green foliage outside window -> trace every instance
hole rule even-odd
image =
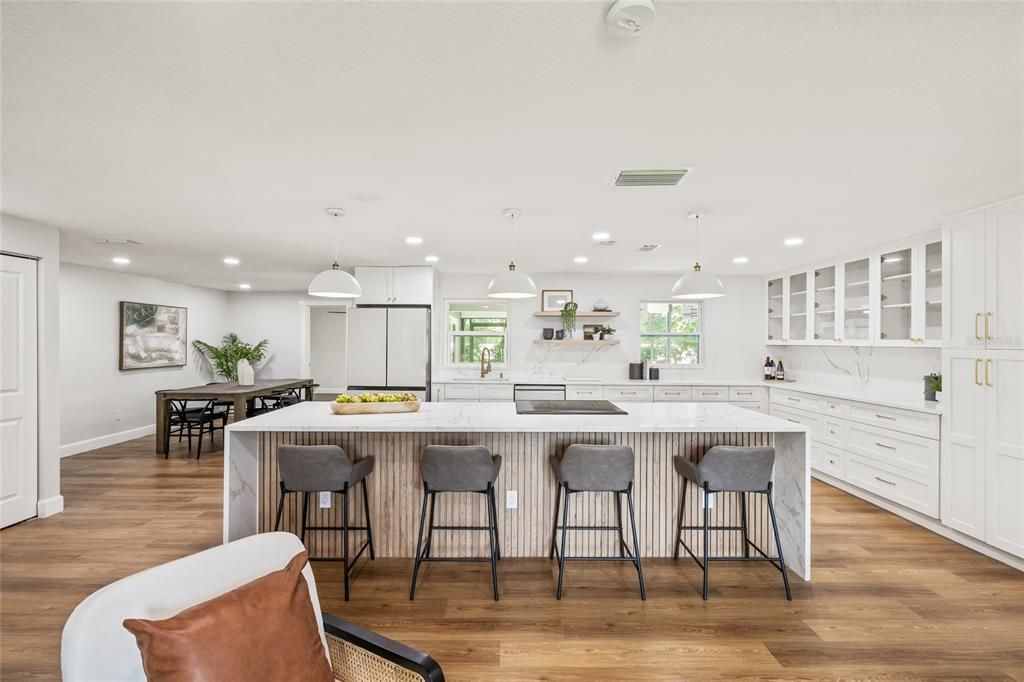
[[[701,334],[701,304],[693,302],[681,303],[657,302],[647,302],[641,304],[641,358],[649,363],[654,362],[660,365],[699,365],[702,361]]]
[[[493,364],[504,364],[506,360],[507,304],[486,302],[452,302],[448,304],[449,352],[449,362],[453,364],[478,364],[484,347],[490,349],[492,355],[491,360]]]

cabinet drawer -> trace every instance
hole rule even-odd
[[[649,402],[653,400],[653,387],[649,386],[608,386],[604,388],[604,398],[611,401],[630,402]]]
[[[725,386],[694,386],[692,390],[692,400],[700,402],[715,401],[729,401],[729,389]]]
[[[881,462],[901,470],[929,478],[937,479],[939,475],[939,445],[937,441],[872,426],[850,423],[847,428],[846,449],[853,453]]]
[[[759,387],[729,387],[729,400],[735,402],[743,402],[758,401],[762,400],[766,389]]]
[[[841,449],[820,443],[812,443],[812,465],[815,469],[840,479],[844,479],[844,461],[845,457],[844,453]]]
[[[479,386],[472,385],[446,384],[444,390],[444,398],[446,401],[463,400],[478,401],[480,395],[479,390]]]
[[[479,397],[480,401],[512,401],[514,398],[514,387],[511,385],[484,385],[479,387]]]
[[[845,464],[845,481],[909,508],[934,518],[938,518],[939,484],[937,480],[912,475],[852,452],[847,452]]]
[[[730,401],[729,404],[734,406],[752,410],[757,411],[764,411],[764,408],[761,402]]]
[[[902,409],[876,406],[871,404],[854,402],[849,405],[849,416],[851,420],[917,435],[936,440],[939,440],[939,416]]]
[[[771,392],[771,401],[773,405],[779,405],[785,407],[792,407],[817,412],[822,411],[822,400],[820,397],[792,392],[787,390],[773,389]]]
[[[821,404],[823,413],[828,416],[848,418],[849,405],[847,403],[827,397],[822,399]]]
[[[847,437],[846,432],[849,424],[845,421],[840,419],[836,419],[827,415],[822,417],[822,426],[821,441],[827,444],[840,447],[844,446]]]
[[[692,387],[686,386],[654,386],[654,401],[691,401],[693,391]]]
[[[810,413],[773,406],[771,411],[773,415],[791,422],[805,425],[808,429],[808,436],[812,439],[820,439],[822,430],[821,425],[822,418],[818,415]]]
[[[569,386],[566,389],[566,400],[600,400],[604,398],[604,389],[600,386],[577,387]]]

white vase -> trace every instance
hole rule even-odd
[[[940,403],[942,402],[942,391],[936,391],[935,394],[935,402]]]
[[[238,384],[244,386],[249,386],[254,385],[255,376],[254,375],[254,370],[248,361],[243,359],[238,362],[237,367]]]

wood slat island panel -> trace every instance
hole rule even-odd
[[[712,445],[772,445],[771,433],[567,432],[278,432],[259,433],[259,532],[272,530],[280,493],[276,448],[284,444],[337,444],[356,460],[372,454],[376,459],[375,471],[368,477],[371,515],[378,557],[413,557],[423,493],[420,475],[420,455],[426,444],[483,445],[504,458],[496,484],[499,528],[504,557],[547,557],[554,511],[555,479],[548,460],[573,443],[629,445],[636,454],[634,494],[641,551],[644,557],[672,557],[682,478],[674,471],[672,456],[682,453],[697,462]],[[447,525],[485,525],[484,496],[469,493],[439,494],[435,522]],[[612,494],[586,493],[574,495],[569,519],[572,525],[613,525],[615,509]],[[484,556],[487,539],[484,532],[436,531],[434,543],[438,556]],[[614,532],[570,532],[570,554],[611,554],[617,550]],[[764,495],[747,495],[751,539],[774,555]],[[740,525],[739,494],[717,494],[711,514],[713,525]],[[309,532],[306,542],[314,556],[340,556],[342,552],[340,532]],[[321,509],[311,500],[309,525],[341,525],[342,496],[334,494],[331,509]],[[743,550],[739,532],[712,533],[713,555],[739,555]],[[302,495],[290,494],[286,502],[281,529],[298,531]],[[700,491],[691,486],[687,501],[687,524],[697,526],[701,517]],[[350,504],[350,524],[363,525],[362,491],[357,489]],[[686,541],[700,555],[703,545],[700,531],[688,531]],[[518,491],[518,509],[505,509],[505,491]],[[628,518],[624,516],[624,525],[629,542]]]

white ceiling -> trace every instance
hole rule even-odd
[[[696,255],[687,210],[705,208],[703,262],[715,273],[762,273],[930,229],[943,215],[1022,193],[1022,29],[1022,3],[678,3],[659,0],[656,24],[640,39],[617,39],[605,33],[601,2],[70,3],[3,2],[3,210],[64,228],[64,260],[114,269],[110,256],[129,255],[133,272],[229,290],[246,280],[258,289],[300,289],[331,260],[333,223],[322,208],[346,207],[342,259],[345,264],[421,264],[426,253],[440,255],[440,270],[494,272],[509,260],[504,206],[522,208],[516,259],[527,272],[683,270]],[[609,183],[619,168],[693,167],[679,188],[614,188]],[[619,245],[604,250],[591,246],[590,233],[609,230]],[[89,243],[94,238],[128,238],[144,245],[118,249]],[[780,242],[791,234],[805,237],[804,247],[784,248]],[[651,256],[636,253],[643,241],[665,245]],[[226,254],[243,258],[237,269],[220,263]],[[419,248],[404,245],[410,233],[425,238]],[[751,257],[745,267],[730,263],[737,254]],[[591,258],[586,266],[572,264],[578,254]]]

